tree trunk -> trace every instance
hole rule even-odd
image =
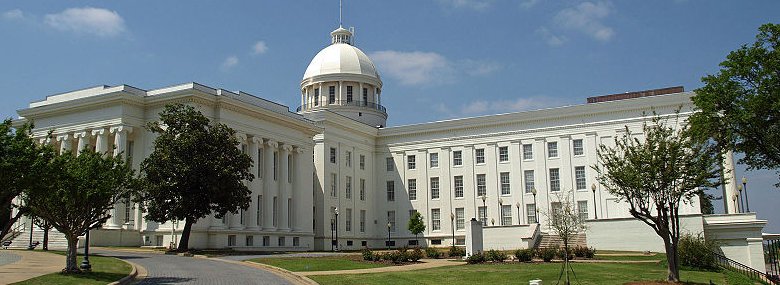
[[[43,249],[44,251],[48,251],[49,233],[50,229],[47,227],[45,227],[44,230],[43,245]]]
[[[25,212],[20,210],[15,216],[11,214],[11,212],[8,213],[8,215],[9,219],[8,219],[6,224],[3,225],[1,230],[0,231],[0,238],[4,237],[10,232],[13,225],[24,213]]]
[[[62,271],[65,273],[71,273],[80,272],[77,260],[77,249],[78,237],[74,235],[68,234],[66,237],[68,243],[68,247],[66,257],[66,267]]]
[[[180,251],[185,251],[189,249],[188,244],[191,231],[191,228],[193,223],[192,219],[188,217],[189,218],[185,218],[185,226],[181,234],[180,242],[179,242],[177,250]]]
[[[677,244],[672,242],[668,236],[663,238],[667,257],[668,269],[668,274],[667,281],[672,282],[679,282],[679,258],[677,250]]]

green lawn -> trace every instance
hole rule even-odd
[[[601,260],[629,261],[641,261],[648,260],[665,261],[666,257],[665,253],[657,253],[654,255],[628,255],[624,256],[620,255],[605,255],[597,253],[594,259]]]
[[[358,269],[373,268],[389,266],[390,265],[376,263],[364,262],[359,255],[353,256],[324,257],[310,258],[256,258],[249,261],[266,264],[295,272],[306,271],[322,271],[343,270]]]
[[[14,284],[30,285],[47,284],[77,284],[81,285],[100,284],[104,285],[118,280],[125,277],[131,272],[132,268],[129,264],[116,258],[90,255],[90,262],[92,266],[92,272],[77,274],[70,274],[66,275],[58,273],[53,273],[41,276]],[[78,261],[80,263],[83,257],[79,256]]]
[[[308,276],[322,285],[335,284],[445,284],[449,285],[468,284],[524,284],[533,279],[542,279],[546,285],[557,280],[561,263],[537,263],[529,264],[507,263],[500,264],[463,265],[413,271],[369,274],[326,276]],[[666,268],[658,264],[654,264],[582,263],[572,264],[580,284],[623,284],[631,281],[656,280],[665,280],[666,274]],[[711,281],[715,284],[725,284],[725,278],[723,274],[715,272],[681,271],[681,278],[685,281],[694,284],[707,284]]]

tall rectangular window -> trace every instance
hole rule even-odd
[[[501,218],[501,223],[503,226],[507,226],[512,224],[512,206],[510,205],[502,205],[501,208],[501,214],[502,220]]]
[[[487,226],[487,208],[483,206],[479,206],[481,207],[478,207],[478,217],[480,221],[481,221],[483,226]]]
[[[263,196],[258,194],[256,204],[256,225],[258,226],[262,226],[262,214]]]
[[[365,184],[365,179],[360,179],[360,185],[359,196],[361,201],[365,201],[365,188],[366,182]]]
[[[360,169],[363,170],[365,169],[365,155],[360,155],[359,157],[359,161]]]
[[[334,104],[336,100],[335,87],[336,86],[329,86],[329,92],[328,103],[330,104]]]
[[[351,151],[346,151],[345,154],[346,165],[347,167],[351,167],[352,166],[352,162],[351,157],[352,159]]]
[[[509,172],[501,172],[500,175],[501,191],[501,195],[510,195],[511,193]]]
[[[465,229],[465,209],[463,208],[456,208],[455,211],[456,226],[456,230],[461,230]]]
[[[562,210],[562,203],[560,202],[551,202],[551,209],[553,214],[560,214]]]
[[[504,147],[499,147],[499,161],[501,162],[505,162],[509,161],[509,157],[508,148],[507,146],[502,146]]]
[[[433,177],[429,179],[431,180],[430,181],[431,199],[438,199],[440,198],[439,179],[438,177]]]
[[[336,148],[331,147],[330,150],[330,162],[332,163],[336,163],[336,161],[337,153]]]
[[[583,141],[582,139],[575,139],[577,140],[573,140],[573,153],[575,156],[578,155],[582,155],[584,154],[584,150]]]
[[[431,168],[436,168],[439,166],[438,153],[430,153],[429,156],[430,163],[429,163]]]
[[[330,191],[331,197],[337,197],[337,174],[335,173],[331,173],[331,187]]]
[[[292,198],[288,198],[287,201],[287,218],[288,216],[287,222],[287,226],[288,228],[292,228],[292,224],[294,220],[294,209],[293,207]]]
[[[394,171],[394,161],[392,157],[387,157],[386,160],[386,168],[388,172],[393,171]]]
[[[588,202],[586,201],[578,201],[577,204],[578,215],[580,220],[582,221],[586,221],[588,218],[589,211],[588,210]]]
[[[523,150],[523,159],[526,160],[532,160],[533,158],[533,145],[531,144],[523,144],[522,148]]]
[[[485,150],[482,148],[478,149],[475,149],[475,154],[476,162],[477,164],[481,164],[485,163]]]
[[[387,201],[394,201],[395,197],[394,185],[394,181],[387,181],[386,186],[387,197]]]
[[[417,190],[416,179],[408,179],[408,183],[407,184],[408,188],[409,200],[417,200]]]
[[[534,171],[532,170],[525,170],[524,173],[524,189],[525,193],[532,193],[532,189],[535,187],[534,176]]]
[[[273,152],[273,180],[276,181],[278,177],[278,167],[279,161],[278,152]]]
[[[264,150],[263,148],[259,148],[258,150],[257,165],[257,176],[259,179],[263,179],[264,165],[263,161],[264,155]]]
[[[346,216],[345,220],[346,222],[345,227],[345,231],[350,232],[351,232],[352,226],[352,209],[348,208],[346,210]]]
[[[396,230],[396,224],[395,211],[388,211],[387,214],[387,222],[390,226],[389,228],[390,232],[395,232]]]
[[[352,187],[352,177],[350,176],[346,176],[345,187],[345,198],[347,199],[351,199]]]
[[[408,155],[407,158],[408,169],[411,170],[417,169],[416,168],[416,156],[414,155]]]
[[[477,182],[477,191],[476,196],[478,197],[485,196],[486,194],[486,175],[484,174],[477,174],[476,178]]]
[[[292,155],[288,155],[286,159],[287,159],[287,171],[286,175],[287,177],[288,183],[292,183],[294,177],[294,173],[293,169],[295,165],[294,164],[293,158]]]
[[[586,179],[585,167],[583,166],[579,166],[575,167],[575,173],[576,189],[579,190],[586,190],[587,186]]]
[[[550,158],[554,158],[558,157],[558,153],[557,142],[549,142],[547,143],[548,151],[548,157]]]
[[[553,168],[549,170],[550,178],[550,191],[555,192],[560,191],[560,176],[559,169],[557,168]]]
[[[272,222],[273,227],[277,227],[278,222],[278,197],[273,197],[272,214]]]
[[[363,106],[365,106],[367,105],[368,97],[368,90],[367,88],[363,88],[362,91],[362,98]]]
[[[454,194],[455,198],[460,198],[464,197],[463,184],[463,176],[454,176]]]
[[[347,86],[347,103],[349,103],[353,101],[353,87],[351,86]]]
[[[364,233],[366,229],[366,211],[364,210],[360,210],[359,225],[359,229],[361,233]]]
[[[435,209],[431,209],[431,217],[432,221],[431,223],[432,227],[432,231],[440,231],[441,229],[441,210],[437,208],[433,208]]]
[[[462,151],[453,151],[453,165],[456,166],[461,166],[462,164]]]
[[[319,88],[315,88],[314,93],[314,106],[319,106],[320,100],[320,90]]]
[[[535,204],[527,204],[526,207],[527,219],[527,223],[529,224],[534,223],[538,223],[538,222],[536,214],[536,209]]]

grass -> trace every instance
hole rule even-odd
[[[362,269],[390,266],[387,264],[374,263],[362,261],[360,256],[335,256],[333,257],[301,258],[258,258],[250,260],[254,262],[261,263],[285,269],[293,272],[310,271],[328,271],[339,270]]]
[[[534,279],[542,279],[546,285],[558,279],[559,271],[561,267],[561,263],[534,263],[528,264],[507,263],[503,264],[489,264],[452,266],[412,271],[349,275],[325,276],[308,276],[322,285],[335,284],[446,284],[450,285],[471,284],[521,284]],[[666,267],[656,264],[585,263],[576,263],[572,265],[576,273],[579,284],[622,284],[633,281],[651,281],[666,280]],[[717,272],[681,271],[681,279],[690,284],[707,284],[711,281],[716,284],[726,284],[724,274]]]
[[[666,253],[657,253],[653,255],[640,255],[632,256],[610,255],[605,255],[597,253],[594,259],[599,260],[603,260],[626,261],[644,261],[648,260],[661,261],[666,261]]]
[[[132,268],[129,264],[119,259],[111,257],[106,257],[94,255],[90,255],[90,262],[92,266],[92,271],[79,274],[69,274],[53,273],[26,280],[15,284],[19,285],[58,284],[62,284],[66,285],[71,284],[87,285],[96,284],[105,284],[113,282],[125,277],[131,272]],[[82,258],[80,256],[77,261],[81,262]],[[65,254],[61,252],[55,252],[53,253]]]

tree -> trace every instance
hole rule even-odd
[[[33,219],[33,222],[36,226],[44,231],[43,241],[42,244],[42,248],[44,251],[48,251],[49,234],[51,230],[54,226],[47,221],[41,218],[34,217],[30,217]]]
[[[6,118],[0,125],[0,186],[0,233],[0,237],[4,237],[10,231],[12,226],[25,212],[19,205],[14,203],[14,199],[18,197],[25,191],[41,186],[41,181],[38,177],[43,171],[54,152],[50,146],[43,144],[36,144],[31,134],[32,124],[27,123],[18,128],[13,128],[11,120]],[[17,213],[13,215],[13,209],[18,209]]]
[[[159,222],[184,220],[185,224],[177,250],[183,251],[189,248],[188,243],[192,226],[196,221],[213,213],[218,219],[230,212],[237,213],[238,209],[247,210],[251,202],[251,192],[243,182],[255,179],[249,170],[252,164],[251,158],[239,149],[235,131],[223,124],[211,124],[210,120],[190,106],[177,104],[167,105],[160,115],[160,121],[149,123],[146,129],[159,135],[154,142],[154,151],[141,164],[142,177],[141,190],[136,197],[145,205],[148,220]]]
[[[680,236],[679,208],[681,203],[690,204],[697,195],[701,194],[704,188],[715,187],[720,183],[716,179],[719,175],[718,163],[719,159],[716,149],[705,142],[693,138],[688,124],[679,121],[680,117],[678,112],[672,126],[668,124],[669,117],[663,119],[657,115],[653,116],[651,123],[644,122],[643,126],[644,140],[634,138],[628,126],[622,138],[615,138],[615,147],[599,146],[597,153],[599,164],[593,166],[597,173],[597,179],[611,194],[628,203],[630,215],[647,224],[660,236],[664,243],[668,265],[668,281],[679,282],[679,272],[678,243]],[[681,125],[677,130],[673,125]]]
[[[738,162],[748,165],[748,169],[780,169],[780,146],[776,142],[780,141],[780,76],[780,53],[777,49],[780,35],[780,24],[765,24],[760,27],[755,44],[745,45],[730,53],[720,65],[721,69],[717,74],[704,76],[702,80],[705,86],[695,90],[696,94],[692,99],[699,111],[691,117],[692,130],[703,140],[713,139],[721,151],[731,150],[745,154]]]
[[[417,240],[418,235],[422,233],[425,229],[426,227],[423,220],[422,216],[419,212],[415,211],[410,217],[408,224],[408,230],[413,234],[415,234],[415,238],[416,242]],[[419,246],[419,241],[418,244]]]
[[[100,226],[110,217],[109,210],[113,208],[116,202],[128,195],[134,184],[134,177],[133,170],[120,157],[113,157],[87,149],[82,151],[77,155],[68,152],[54,157],[48,165],[47,171],[39,176],[46,186],[33,188],[23,193],[24,207],[32,215],[42,218],[65,236],[68,244],[66,266],[62,271],[68,273],[80,271],[77,262],[77,249],[78,237],[84,234],[89,230]]]
[[[577,234],[584,232],[587,228],[583,219],[581,219],[576,208],[569,195],[564,196],[559,194],[558,193],[557,198],[560,208],[554,208],[549,210],[547,215],[548,219],[547,220],[550,227],[558,236],[564,244],[564,260],[559,277],[559,282],[565,271],[565,284],[570,284],[569,271],[573,272],[569,260],[570,246],[570,242]]]

